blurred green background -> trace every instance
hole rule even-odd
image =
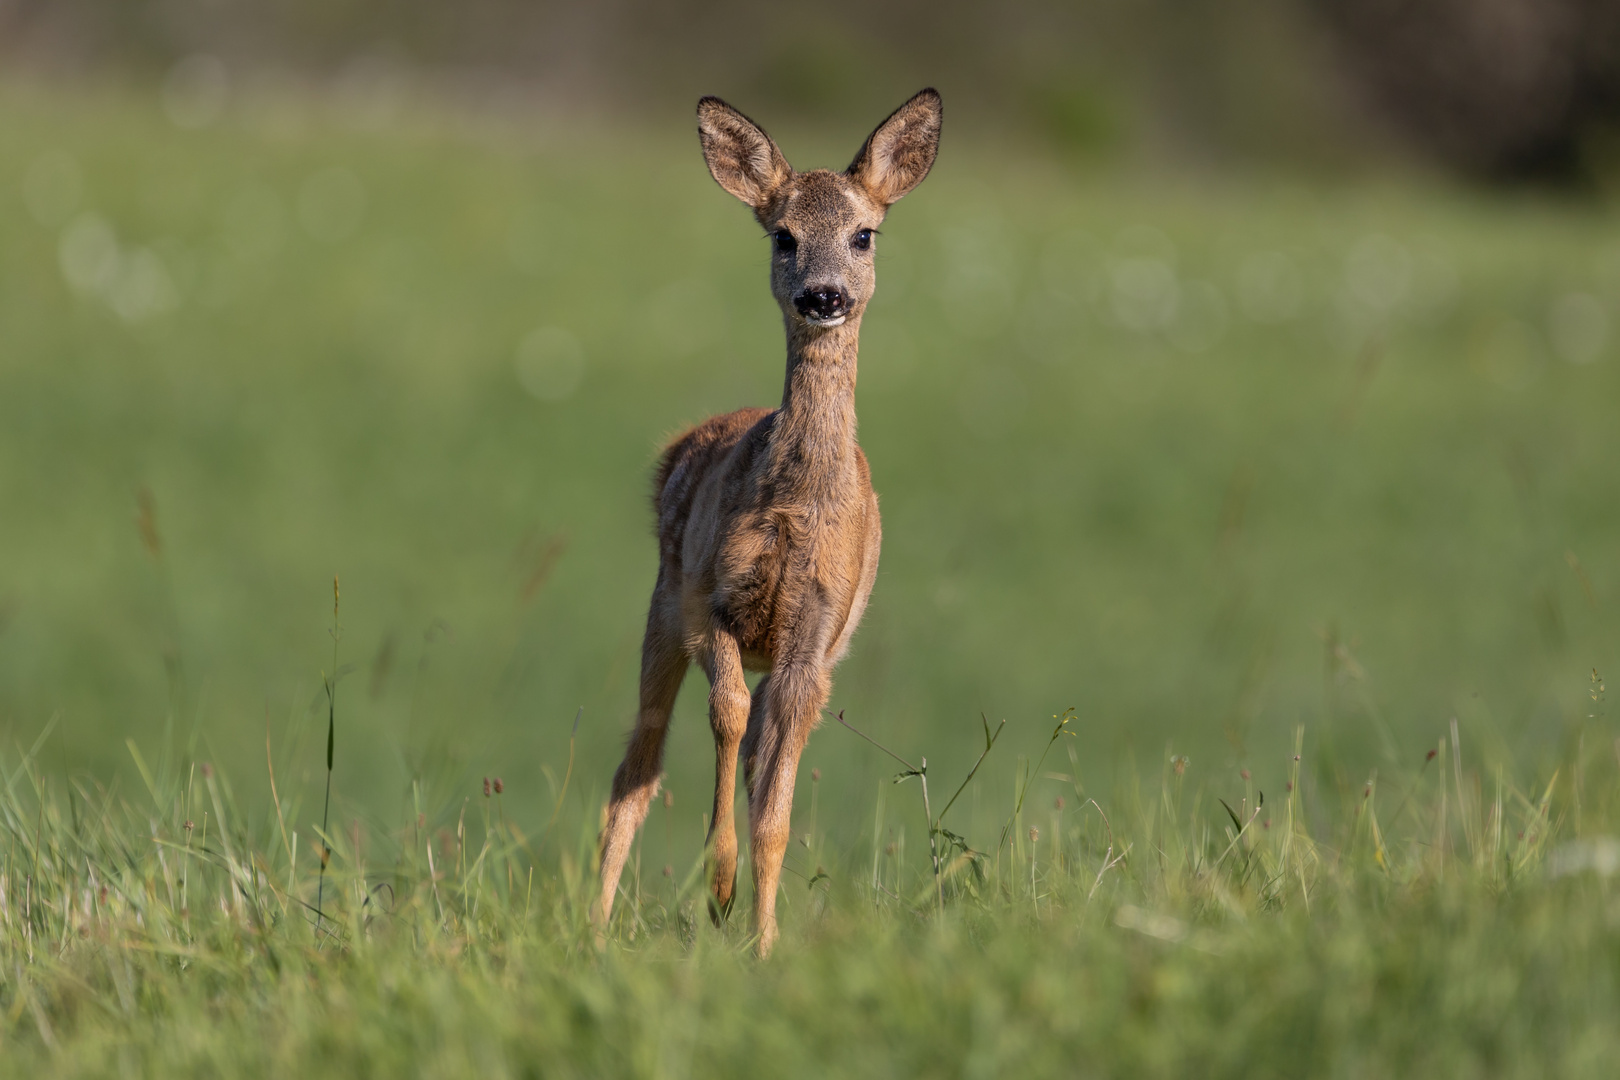
[[[1027,7],[988,25],[949,4],[932,23],[903,6],[874,8],[871,35],[805,37],[795,18],[705,8],[686,19],[553,20],[477,4],[447,33],[442,12],[192,5],[13,5],[3,10],[16,64],[0,87],[0,736],[25,748],[54,715],[46,763],[139,789],[126,738],[151,761],[177,754],[224,765],[252,814],[267,814],[266,733],[284,795],[318,805],[333,573],[342,577],[336,796],[343,814],[395,828],[415,778],[440,822],[499,774],[514,818],[532,832],[550,813],[581,707],[568,813],[592,823],[633,715],[640,632],[657,560],[646,496],[661,440],[712,413],[779,399],[783,348],[757,226],[705,173],[691,129],[695,94],[718,91],[767,125],[797,166],[843,165],[876,121],[925,81],[942,87],[949,121],[935,174],[888,219],[861,357],[860,421],[886,523],[880,580],[831,706],[898,751],[954,776],[976,753],[981,713],[1015,722],[1006,747],[1038,752],[1054,714],[1074,705],[1082,738],[1046,766],[1102,792],[1181,753],[1217,791],[1245,769],[1279,792],[1298,724],[1320,752],[1322,793],[1358,791],[1371,768],[1414,768],[1456,715],[1473,747],[1532,772],[1598,719],[1590,675],[1616,666],[1620,591],[1620,219],[1608,194],[1609,66],[1599,56],[1552,123],[1451,140],[1385,106],[1404,91],[1364,60],[1401,23],[1366,6],[1196,5],[1183,21],[1157,9]],[[713,770],[701,675],[682,693],[667,763],[674,808],[647,833],[649,859],[683,865],[696,855]],[[834,724],[811,740],[823,826],[853,844],[891,765]],[[981,847],[1013,788],[1009,753],[969,813]]]

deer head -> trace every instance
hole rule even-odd
[[[910,99],[875,129],[844,173],[821,170],[796,173],[764,129],[718,98],[704,97],[698,104],[699,135],[710,172],[721,187],[750,206],[772,243],[771,287],[790,329],[814,332],[858,319],[875,291],[874,238],[890,206],[923,181],[936,158],[943,109],[938,92],[927,88]]]

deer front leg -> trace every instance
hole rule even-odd
[[[766,694],[765,709],[750,756],[753,765],[750,803],[752,868],[754,884],[754,926],[758,936],[758,952],[763,957],[769,954],[778,937],[775,906],[780,874],[790,836],[791,812],[798,764],[806,741],[829,695],[829,679],[822,668],[801,663],[779,666],[771,675]]]
[[[678,632],[671,620],[671,605],[664,604],[655,592],[644,641],[638,718],[623,760],[615,774],[601,839],[600,897],[593,915],[599,936],[606,932],[619,880],[635,834],[647,814],[648,806],[658,789],[663,747],[672,708],[689,663]]]
[[[739,745],[747,726],[751,703],[736,639],[725,631],[713,631],[701,659],[711,685],[709,701],[711,725],[716,747],[716,774],[713,811],[706,848],[708,855],[713,900],[711,917],[717,927],[729,913],[734,897],[738,847],[734,819],[735,785]]]

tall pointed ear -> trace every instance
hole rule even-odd
[[[712,175],[722,188],[759,212],[763,210],[773,193],[793,175],[791,166],[765,131],[741,113],[716,97],[702,97],[697,110],[700,140],[706,162]]]
[[[863,146],[845,173],[885,206],[891,205],[915,188],[927,175],[935,161],[942,125],[942,101],[936,89],[927,88],[915,95],[878,126]]]

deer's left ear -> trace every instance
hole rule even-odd
[[[942,123],[942,101],[937,91],[929,87],[915,95],[878,126],[863,146],[845,173],[885,206],[891,205],[915,188],[926,177],[936,158]]]

